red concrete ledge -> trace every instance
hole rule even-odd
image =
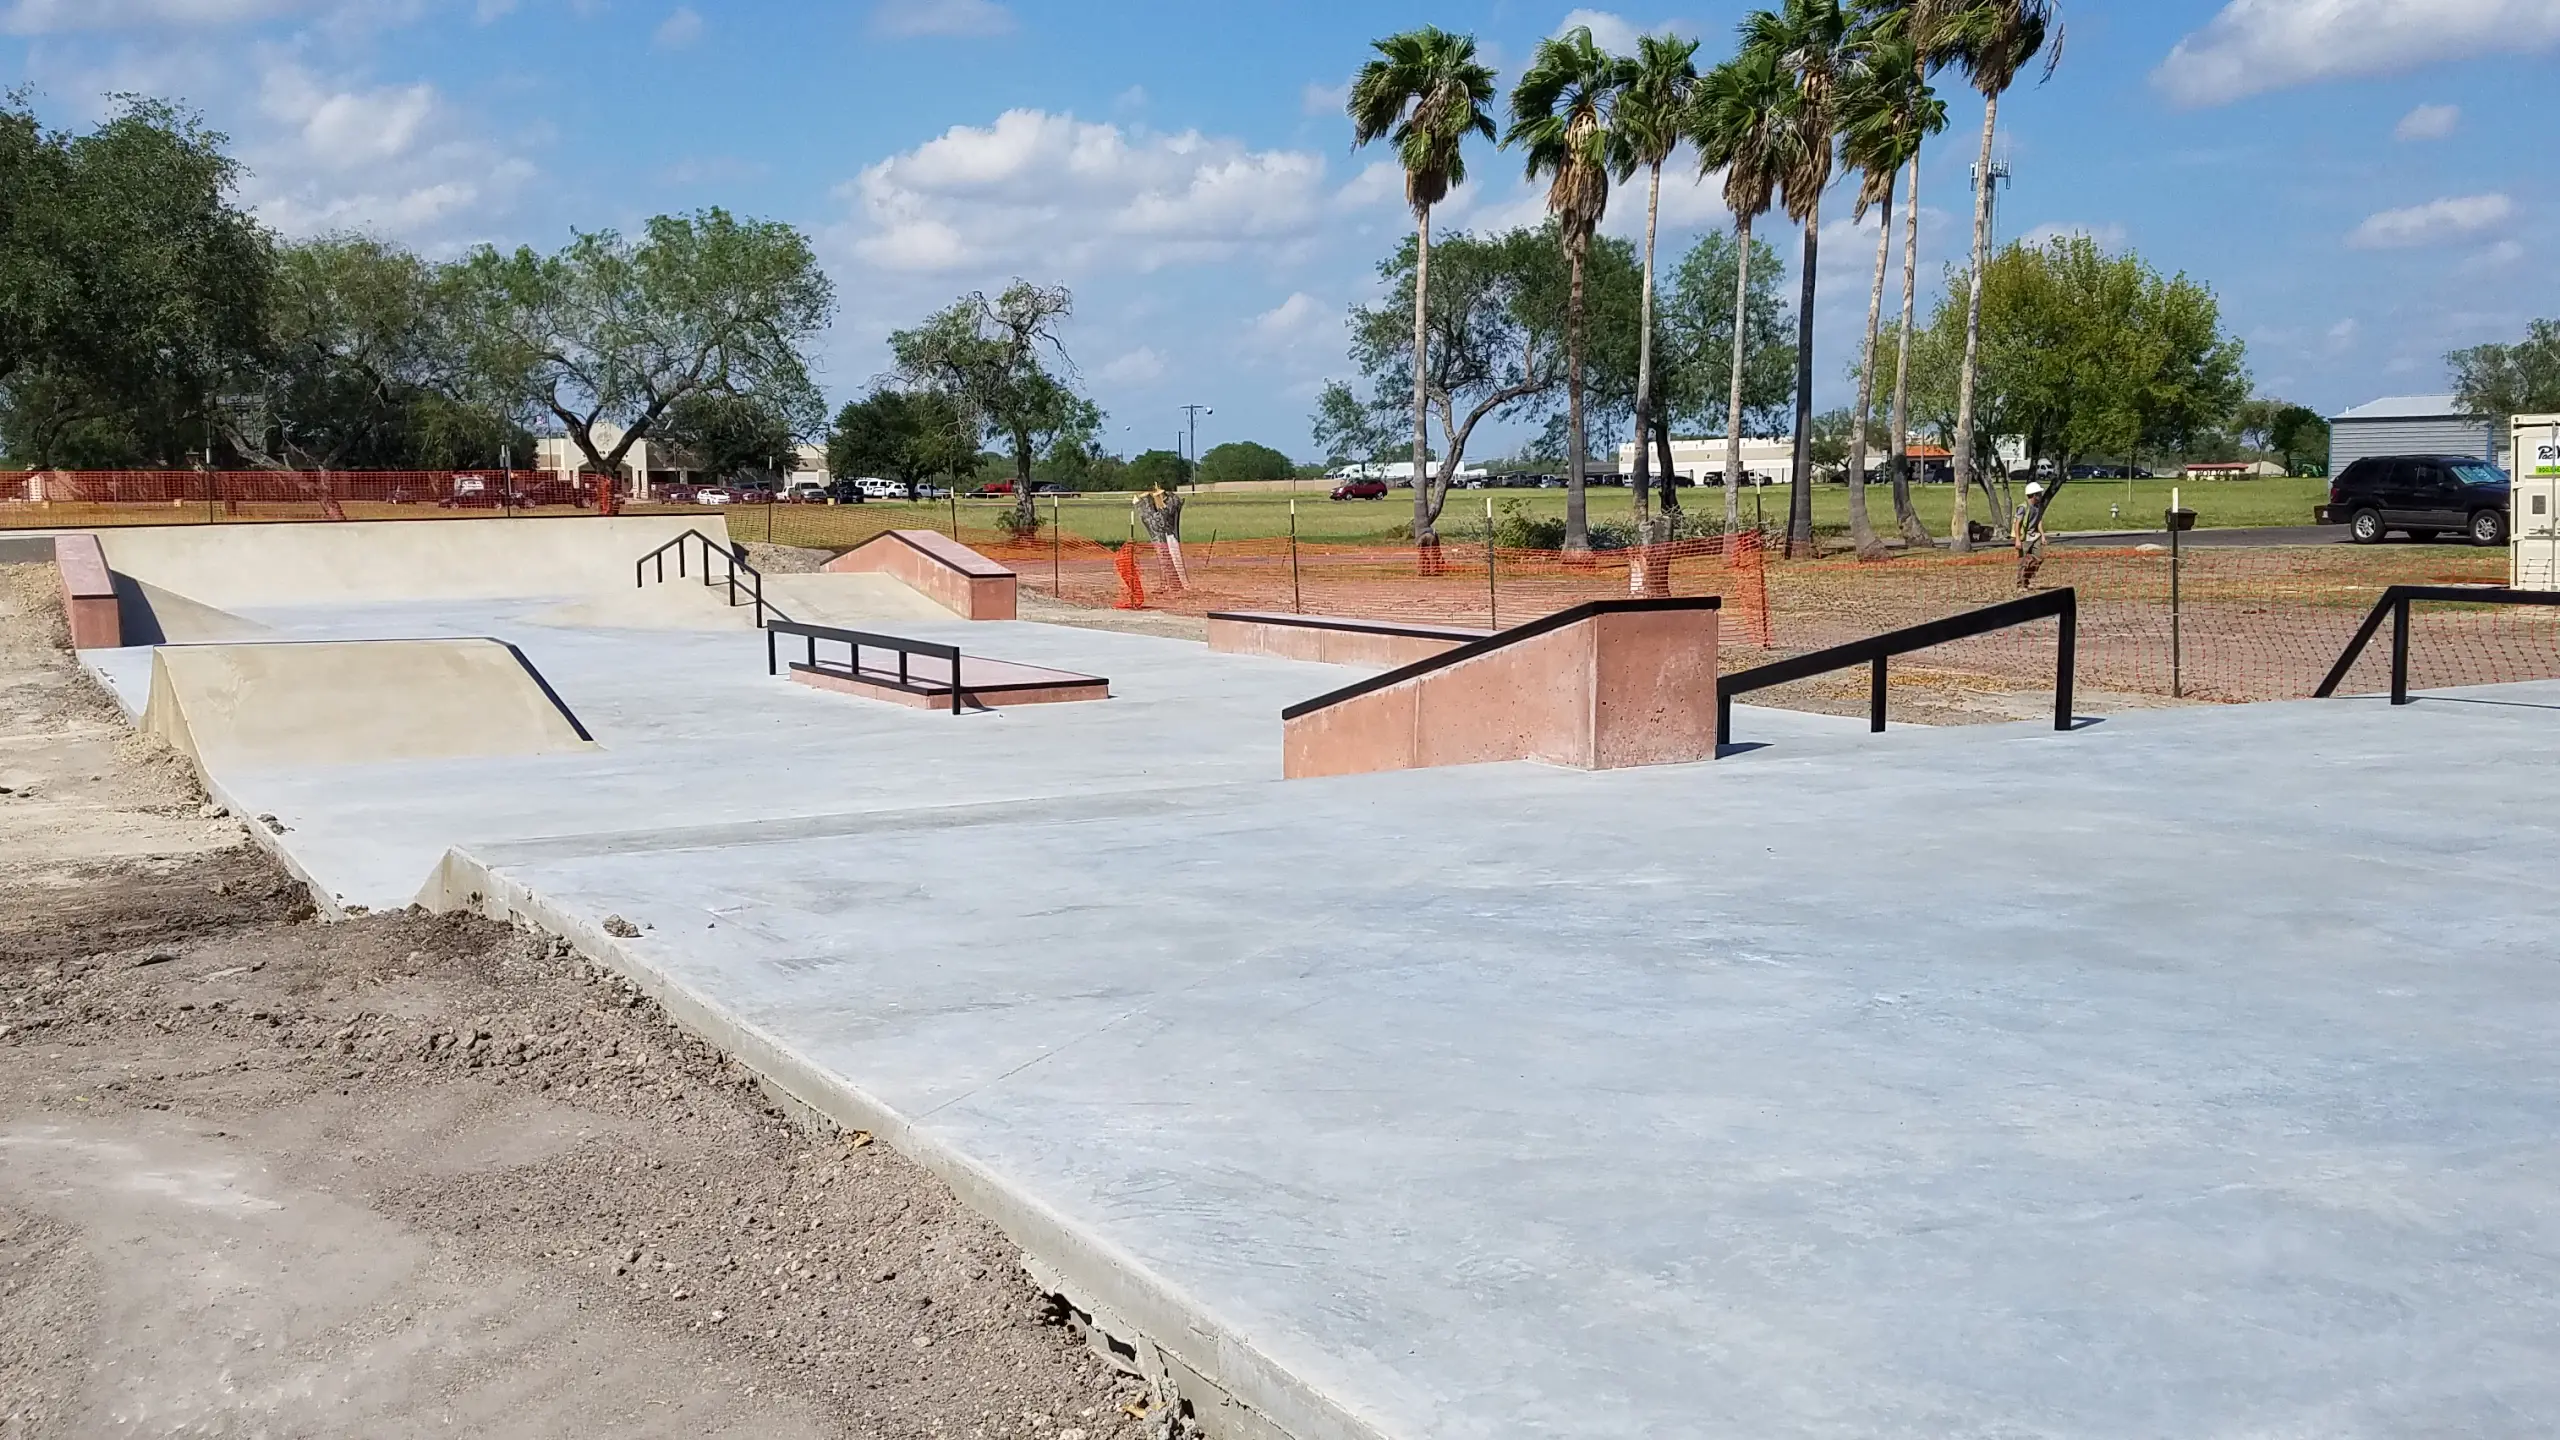
[[[1215,652],[1252,654],[1348,665],[1403,666],[1487,637],[1494,632],[1478,628],[1422,625],[1363,619],[1276,612],[1211,612],[1207,617],[1209,647]]]
[[[123,644],[120,609],[111,574],[98,539],[91,533],[61,535],[54,538],[54,555],[62,591],[63,605],[74,649],[113,648]]]
[[[826,564],[829,573],[885,573],[967,620],[1009,620],[1017,617],[1017,578],[1015,572],[970,548],[934,531],[901,529],[883,532]]]
[[[1720,599],[1705,597],[1594,601],[1463,645],[1283,710],[1285,776],[1297,778],[1524,759],[1596,770],[1699,760],[1714,757]]]

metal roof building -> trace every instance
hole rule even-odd
[[[2498,459],[2503,447],[2490,418],[2465,413],[2452,395],[2385,397],[2331,416],[2329,474],[2335,476],[2356,459],[2377,455],[2414,454],[2453,454]]]

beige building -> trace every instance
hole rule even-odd
[[[695,458],[679,446],[644,437],[634,443],[623,459],[619,475],[624,487],[635,499],[651,499],[658,488],[696,484],[700,479]],[[537,438],[536,467],[570,480],[586,468],[586,456],[566,434]],[[829,482],[824,448],[803,442],[795,447],[793,468],[789,481]],[[608,452],[624,435],[622,427],[599,421],[590,431],[597,448]]]

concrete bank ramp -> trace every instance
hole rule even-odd
[[[350,602],[591,595],[633,588],[634,564],[643,555],[692,528],[724,548],[730,543],[723,516],[681,516],[511,518],[123,527],[98,532],[110,567],[117,574],[219,611]]]
[[[271,627],[120,573],[113,579],[118,600],[122,643],[128,646],[205,643],[259,639],[275,634]]]
[[[163,646],[155,651],[143,726],[204,766],[305,767],[392,761],[555,753],[594,749],[593,740],[519,651],[498,640],[469,638],[335,642],[285,642]]]
[[[766,599],[790,619],[807,624],[847,626],[882,620],[951,620],[955,613],[895,576],[884,572],[817,573],[769,574],[764,577]]]

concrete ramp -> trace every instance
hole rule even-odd
[[[562,753],[596,748],[584,728],[515,647],[489,638],[287,643],[283,642],[163,646],[153,652],[150,689],[142,726],[204,766],[306,767],[392,761]]]
[[[798,574],[767,574],[763,580],[766,599],[789,619],[808,624],[846,626],[881,620],[950,620],[954,612],[888,572],[822,572]]]
[[[125,527],[100,531],[98,537],[112,571],[218,611],[331,603],[590,595],[631,588],[638,557],[693,528],[724,548],[730,543],[723,517],[716,515],[518,518]]]
[[[122,644],[128,646],[207,643],[259,639],[275,634],[271,627],[120,573],[113,578],[118,601]]]

